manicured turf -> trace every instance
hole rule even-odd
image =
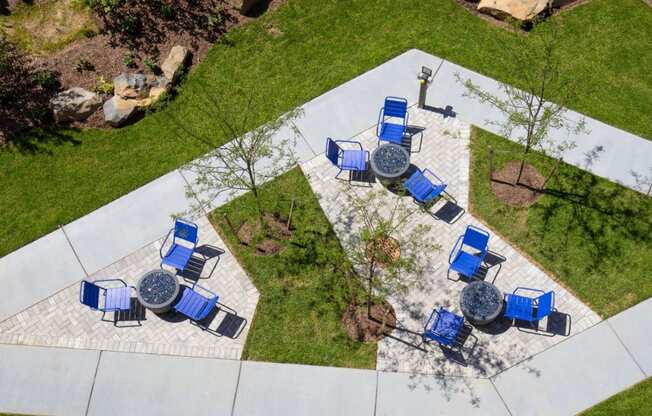
[[[506,161],[518,159],[521,146],[474,127],[472,142],[471,204],[473,212],[501,234],[532,257],[602,316],[607,317],[652,296],[652,281],[649,277],[652,269],[652,199],[569,165],[562,165],[558,177],[549,183],[546,195],[528,209],[510,207],[498,200],[490,189],[488,178],[487,145],[493,145],[495,169],[499,169]],[[553,165],[552,161],[539,154],[534,154],[531,161],[545,176]]]
[[[344,333],[340,321],[348,302],[348,284],[346,272],[346,256],[308,183],[298,167],[264,186],[262,194],[266,211],[280,213],[287,217],[292,196],[296,196],[296,203],[291,223],[294,230],[292,238],[284,242],[285,250],[273,256],[255,255],[255,249],[241,245],[222,216],[226,213],[236,230],[246,219],[255,219],[257,215],[253,196],[248,194],[235,200],[213,212],[209,217],[261,293],[255,317],[249,332],[243,358],[251,360],[362,368],[375,368],[376,344],[354,342]]]
[[[615,395],[601,403],[583,412],[580,416],[613,416],[617,415],[638,416],[647,416],[652,414],[652,377],[623,392]]]
[[[0,154],[0,198],[3,214],[0,219],[0,256],[5,254],[103,205],[202,153],[205,149],[187,145],[175,135],[171,115],[219,139],[224,136],[207,121],[216,115],[205,110],[201,99],[207,94],[222,97],[224,105],[244,109],[246,90],[263,97],[266,104],[251,112],[249,127],[253,127],[313,98],[411,48],[419,48],[503,81],[519,84],[498,58],[510,50],[495,43],[496,38],[508,43],[516,36],[469,13],[453,0],[401,0],[357,1],[290,0],[284,7],[228,34],[224,42],[214,46],[204,61],[191,75],[176,100],[156,118],[149,117],[133,126],[114,132],[52,130],[23,137],[21,149]],[[564,14],[565,27],[560,47],[579,85],[579,98],[572,108],[635,133],[652,139],[652,71],[652,53],[648,42],[652,35],[652,10],[640,0],[594,0]],[[270,32],[271,25],[283,33],[280,37]]]

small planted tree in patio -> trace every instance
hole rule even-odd
[[[423,274],[427,270],[432,253],[440,249],[429,237],[430,226],[422,224],[413,224],[409,220],[420,211],[416,206],[412,207],[406,200],[395,196],[384,190],[360,191],[347,184],[343,192],[347,200],[347,206],[352,212],[351,218],[340,218],[338,226],[350,228],[349,238],[343,242],[352,263],[352,278],[360,279],[367,287],[366,305],[366,320],[378,322],[381,326],[365,324],[361,320],[358,298],[353,293],[351,308],[347,311],[349,323],[355,323],[364,330],[372,331],[375,326],[375,333],[357,334],[356,338],[365,340],[376,339],[382,336],[387,326],[394,326],[395,318],[393,311],[385,299],[391,295],[397,295],[413,288],[421,282]],[[351,324],[346,327],[351,335]]]
[[[457,73],[457,80],[466,87],[465,96],[473,97],[484,103],[488,103],[502,113],[504,117],[499,120],[488,120],[487,123],[498,127],[501,135],[513,138],[524,146],[518,167],[514,174],[513,185],[541,186],[549,180],[542,179],[536,183],[521,183],[529,153],[535,150],[554,156],[560,161],[564,152],[576,145],[572,140],[552,140],[550,136],[551,131],[565,131],[567,136],[585,131],[585,122],[583,118],[573,120],[568,118],[566,106],[574,101],[577,95],[577,90],[573,83],[573,73],[564,65],[559,46],[559,33],[561,29],[556,19],[552,18],[544,25],[540,25],[528,36],[518,36],[510,46],[499,45],[510,52],[508,61],[504,62],[504,68],[512,68],[513,78],[520,80],[522,89],[506,84],[500,84],[500,92],[488,91],[469,79],[464,79]],[[551,170],[551,175],[557,171],[556,167]]]

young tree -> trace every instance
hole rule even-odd
[[[410,289],[420,282],[425,271],[427,270],[432,253],[440,249],[440,245],[434,244],[428,234],[430,226],[419,224],[413,226],[409,221],[414,214],[420,211],[418,207],[410,207],[405,200],[392,195],[385,190],[360,191],[349,185],[344,185],[343,193],[353,213],[353,224],[349,238],[344,243],[352,263],[354,275],[367,285],[367,318],[372,319],[371,308],[374,302],[374,295],[382,299],[391,294],[396,294]],[[384,312],[381,322],[383,331],[386,324],[387,312]]]
[[[174,114],[169,115],[177,132],[177,136],[203,144],[209,150],[206,154],[188,164],[185,168],[194,173],[194,185],[187,188],[189,194],[199,199],[199,205],[192,208],[211,207],[211,202],[223,193],[232,196],[245,192],[251,192],[255,198],[259,219],[263,225],[264,208],[260,195],[260,186],[265,182],[294,166],[298,162],[294,152],[299,131],[294,122],[302,114],[300,109],[293,110],[273,120],[247,131],[251,123],[250,116],[261,108],[255,104],[263,105],[252,97],[247,98],[245,107],[234,111],[221,104],[220,100],[205,94],[196,109],[210,115],[209,119],[210,126],[192,126],[179,120]]]
[[[524,146],[519,169],[515,184],[519,184],[528,155],[531,150],[538,150],[560,160],[564,152],[574,147],[575,143],[571,140],[554,140],[549,136],[552,130],[565,130],[568,136],[586,131],[584,119],[572,120],[566,117],[567,110],[566,106],[574,101],[578,90],[574,87],[572,71],[565,68],[559,49],[559,23],[552,17],[545,24],[536,26],[536,30],[527,36],[517,36],[512,45],[501,45],[501,49],[512,51],[508,55],[509,59],[503,63],[505,68],[512,68],[513,78],[521,81],[523,89],[506,84],[500,84],[500,94],[485,90],[470,79],[465,80],[457,73],[457,80],[466,87],[465,96],[473,97],[484,103],[488,103],[503,113],[504,118],[500,120],[488,120],[487,122],[498,127],[502,136],[515,139]]]

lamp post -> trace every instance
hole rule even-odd
[[[420,72],[417,77],[419,81],[420,85],[418,103],[418,108],[423,109],[425,106],[425,102],[427,93],[427,89],[432,77],[432,69],[428,68],[429,67],[422,66]]]

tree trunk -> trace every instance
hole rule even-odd
[[[493,177],[493,148],[490,144],[488,147],[488,165],[489,181],[491,184]]]
[[[560,157],[551,171],[549,175],[544,181],[543,186],[542,184],[542,189],[545,189],[547,184],[551,178],[555,176],[563,160],[564,159]]]

